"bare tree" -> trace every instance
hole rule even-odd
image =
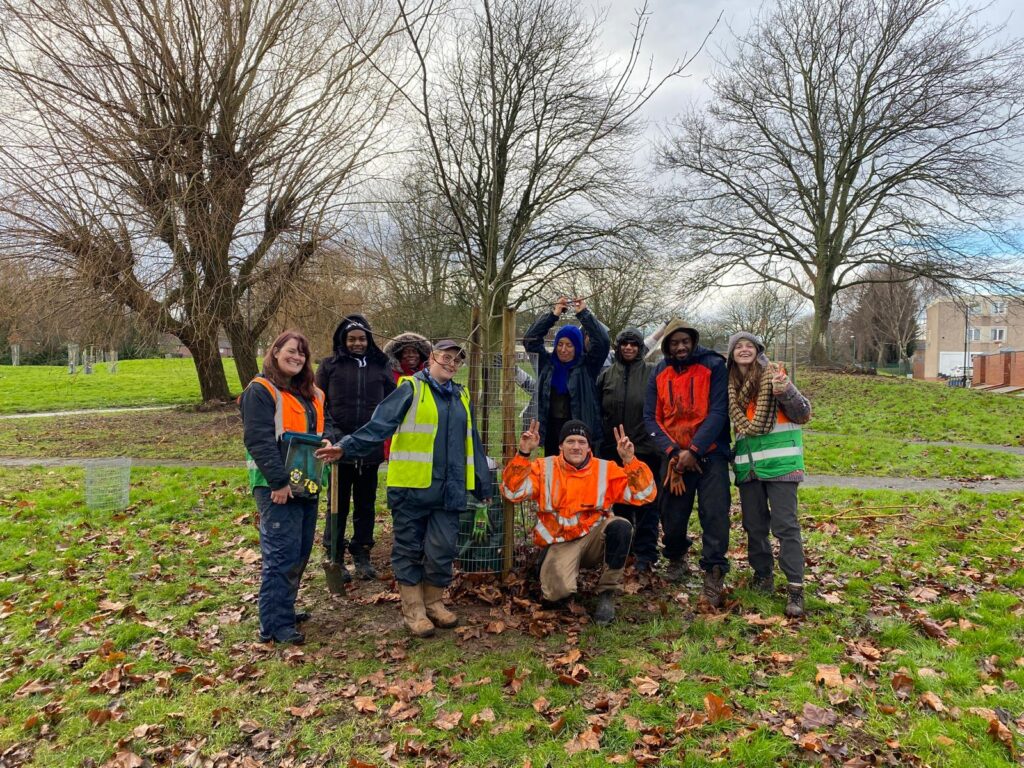
[[[588,18],[571,0],[486,0],[454,12],[442,35],[426,35],[422,27],[409,26],[409,36],[421,67],[420,91],[406,93],[421,119],[433,191],[447,208],[440,239],[452,243],[476,302],[483,306],[485,343],[498,344],[502,308],[530,303],[545,284],[582,265],[591,257],[628,242],[639,228],[638,202],[642,197],[631,151],[639,135],[638,111],[666,80],[682,72],[680,64],[658,79],[638,67],[647,19],[646,11],[640,11],[628,57],[615,69],[598,54],[599,18]]]
[[[642,247],[614,249],[607,256],[591,259],[586,268],[555,281],[552,293],[575,297],[585,297],[588,305],[598,319],[610,328],[613,341],[617,333],[630,326],[645,328],[666,318],[666,306],[663,295],[663,287],[668,281],[668,270],[651,250]]]
[[[800,313],[805,301],[801,296],[779,285],[767,283],[752,289],[747,289],[731,297],[722,315],[722,319],[730,334],[743,330],[751,332],[760,336],[766,348],[771,348]]]
[[[436,194],[427,169],[415,164],[413,170],[385,192],[386,207],[372,223],[368,239],[370,247],[363,251],[362,262],[366,271],[375,277],[375,298],[383,322],[393,332],[412,330],[434,338],[454,337],[465,333],[472,302],[462,261],[458,256],[458,243],[451,238],[451,217],[447,207]]]
[[[704,110],[693,110],[681,120],[677,134],[662,147],[661,161],[683,176],[673,202],[685,245],[681,259],[694,286],[748,281],[750,273],[798,292],[813,303],[812,360],[826,358],[826,336],[837,293],[878,276],[867,267],[883,265],[950,285],[970,281],[1020,285],[1020,273],[998,256],[999,243],[969,233],[997,235],[1018,209],[1021,198],[1019,151],[1024,125],[1024,63],[1021,41],[996,42],[1001,29],[979,25],[975,12],[933,0],[782,0],[765,11],[721,64],[721,71],[711,83],[713,98]]]
[[[4,137],[0,178],[9,194],[0,202],[5,250],[72,271],[137,314],[151,327],[176,335],[194,356],[204,400],[228,398],[228,387],[216,344],[222,326],[231,340],[242,385],[256,373],[256,343],[312,257],[337,233],[346,199],[362,165],[383,150],[379,129],[394,93],[378,72],[385,65],[397,18],[381,0],[247,0],[1,0],[5,23],[0,31],[0,87],[9,106],[0,121]],[[365,65],[372,53],[376,67]]]
[[[875,267],[871,271],[875,280],[858,286],[850,291],[855,303],[848,321],[848,326],[855,339],[857,359],[864,360],[873,357],[877,365],[884,365],[890,358],[901,364],[908,364],[919,329],[919,319],[922,307],[920,282],[908,275],[890,267]]]

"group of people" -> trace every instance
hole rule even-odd
[[[500,493],[511,502],[535,501],[538,509],[532,538],[540,550],[539,582],[543,601],[555,605],[575,595],[581,567],[602,567],[592,618],[601,625],[612,622],[630,553],[638,573],[653,573],[661,555],[668,561],[662,576],[675,583],[687,577],[688,523],[696,501],[702,534],[703,601],[720,608],[729,561],[730,462],[739,494],[754,589],[774,594],[774,559],[769,533],[780,541],[779,565],[787,581],[786,615],[802,617],[804,556],[797,514],[797,491],[804,469],[800,425],[810,420],[811,406],[753,333],[741,331],[729,338],[727,356],[701,346],[698,331],[675,319],[649,338],[633,327],[619,332],[613,346],[608,331],[580,299],[561,298],[526,330],[523,345],[536,359],[532,391],[537,413],[524,428],[516,454],[502,470]],[[258,510],[263,569],[259,600],[261,640],[300,643],[305,639],[298,626],[309,616],[294,607],[299,584],[313,548],[317,500],[296,493],[284,465],[292,432],[317,435],[316,458],[337,465],[334,521],[325,532],[325,548],[341,562],[347,547],[358,578],[377,578],[370,559],[378,468],[387,459],[387,500],[393,519],[392,567],[398,586],[404,623],[412,634],[423,637],[459,622],[443,598],[452,576],[460,518],[471,498],[489,505],[493,480],[475,425],[467,389],[453,380],[467,358],[463,346],[451,339],[431,343],[417,334],[403,333],[379,350],[365,316],[346,316],[334,334],[334,351],[313,374],[308,341],[296,331],[282,333],[267,352],[262,372],[241,396],[250,483]],[[580,325],[562,324],[549,351],[544,339],[572,308]],[[353,541],[343,539],[350,497],[353,502]],[[660,341],[662,361],[648,362],[648,345]]]

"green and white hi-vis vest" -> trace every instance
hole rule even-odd
[[[438,409],[429,384],[412,375],[399,378],[399,387],[403,382],[410,381],[414,389],[412,402],[402,422],[392,439],[387,476],[388,487],[428,488],[431,482],[434,459],[434,443],[438,428]],[[469,393],[463,386],[458,393],[466,414],[465,452],[466,456],[466,489],[472,491],[475,487],[475,470]]]
[[[734,463],[736,483],[740,484],[754,478],[749,477],[752,471],[755,479],[768,480],[786,475],[792,472],[804,470],[802,431],[799,425],[786,421],[778,421],[772,431],[764,435],[744,436],[739,437],[736,442]]]

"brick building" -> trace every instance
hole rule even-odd
[[[931,379],[960,373],[965,360],[965,329],[968,366],[976,355],[987,355],[1007,350],[1024,350],[1024,301],[1000,296],[977,296],[972,299],[966,312],[962,304],[958,304],[949,299],[939,299],[928,304],[925,317],[926,332],[922,366],[915,366],[915,376]]]

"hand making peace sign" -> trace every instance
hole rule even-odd
[[[632,461],[635,455],[635,451],[634,446],[622,424],[617,427],[613,428],[617,451],[624,466]]]

